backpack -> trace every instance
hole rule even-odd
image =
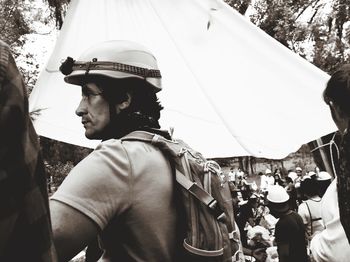
[[[242,251],[239,233],[238,229],[234,220],[231,193],[226,179],[222,174],[220,166],[216,162],[205,159],[202,155],[194,150],[181,140],[169,140],[159,135],[141,131],[135,131],[121,138],[122,141],[139,141],[150,143],[161,150],[170,162],[173,167],[176,180],[180,190],[177,190],[176,200],[180,200],[184,210],[180,210],[181,214],[185,214],[186,219],[185,223],[186,231],[182,245],[182,251],[192,258],[185,261],[244,261],[244,256]]]

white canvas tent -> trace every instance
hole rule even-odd
[[[222,1],[208,0],[72,0],[53,52],[30,97],[30,110],[43,109],[35,124],[35,128],[40,135],[78,145],[92,147],[97,143],[84,138],[84,131],[79,118],[73,114],[80,98],[80,88],[63,83],[63,76],[58,70],[61,61],[68,56],[78,58],[81,52],[95,43],[107,40],[120,39],[132,40],[143,44],[151,49],[157,58],[163,77],[164,90],[159,93],[160,99],[165,109],[162,113],[162,128],[175,127],[174,136],[182,138],[207,157],[228,157],[249,155],[276,159],[280,159],[297,150],[303,144],[318,138],[335,130],[328,109],[322,100],[322,94],[328,75],[315,67],[264,33]]]

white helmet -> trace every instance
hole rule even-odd
[[[68,83],[77,85],[81,85],[82,80],[88,75],[97,75],[115,79],[132,78],[137,78],[146,80],[154,89],[155,93],[162,89],[161,80],[161,76],[156,59],[148,49],[141,45],[130,41],[120,40],[113,40],[100,43],[93,46],[81,54],[77,62],[70,58],[68,58],[60,67],[61,72],[67,76],[63,79]]]
[[[311,177],[318,175],[315,173],[317,172],[312,171],[310,171],[306,174]]]
[[[293,171],[288,173],[288,177],[290,177],[293,181],[294,183],[294,180],[299,176],[294,172]]]
[[[268,191],[267,200],[273,203],[284,203],[288,201],[289,200],[289,196],[285,189],[282,186],[278,185],[273,185],[269,187]]]
[[[319,181],[330,180],[333,178],[331,176],[328,172],[324,171],[320,171],[317,176],[317,180]]]
[[[312,179],[310,175],[308,174],[304,176],[303,175],[302,181],[304,181],[308,179]]]
[[[298,171],[302,172],[302,168],[300,167],[296,167],[295,170]]]

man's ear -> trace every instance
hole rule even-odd
[[[127,99],[122,102],[116,105],[116,107],[117,113],[118,113],[127,108],[130,106],[132,98],[130,94],[131,93],[126,93]]]

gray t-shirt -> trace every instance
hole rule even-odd
[[[158,148],[146,143],[137,141],[124,141],[111,139],[101,143],[92,153],[83,160],[71,171],[58,190],[52,197],[53,200],[60,201],[74,208],[87,216],[101,228],[100,243],[104,251],[101,261],[173,261],[175,249],[176,223],[176,214],[173,196],[174,180],[169,163]]]

